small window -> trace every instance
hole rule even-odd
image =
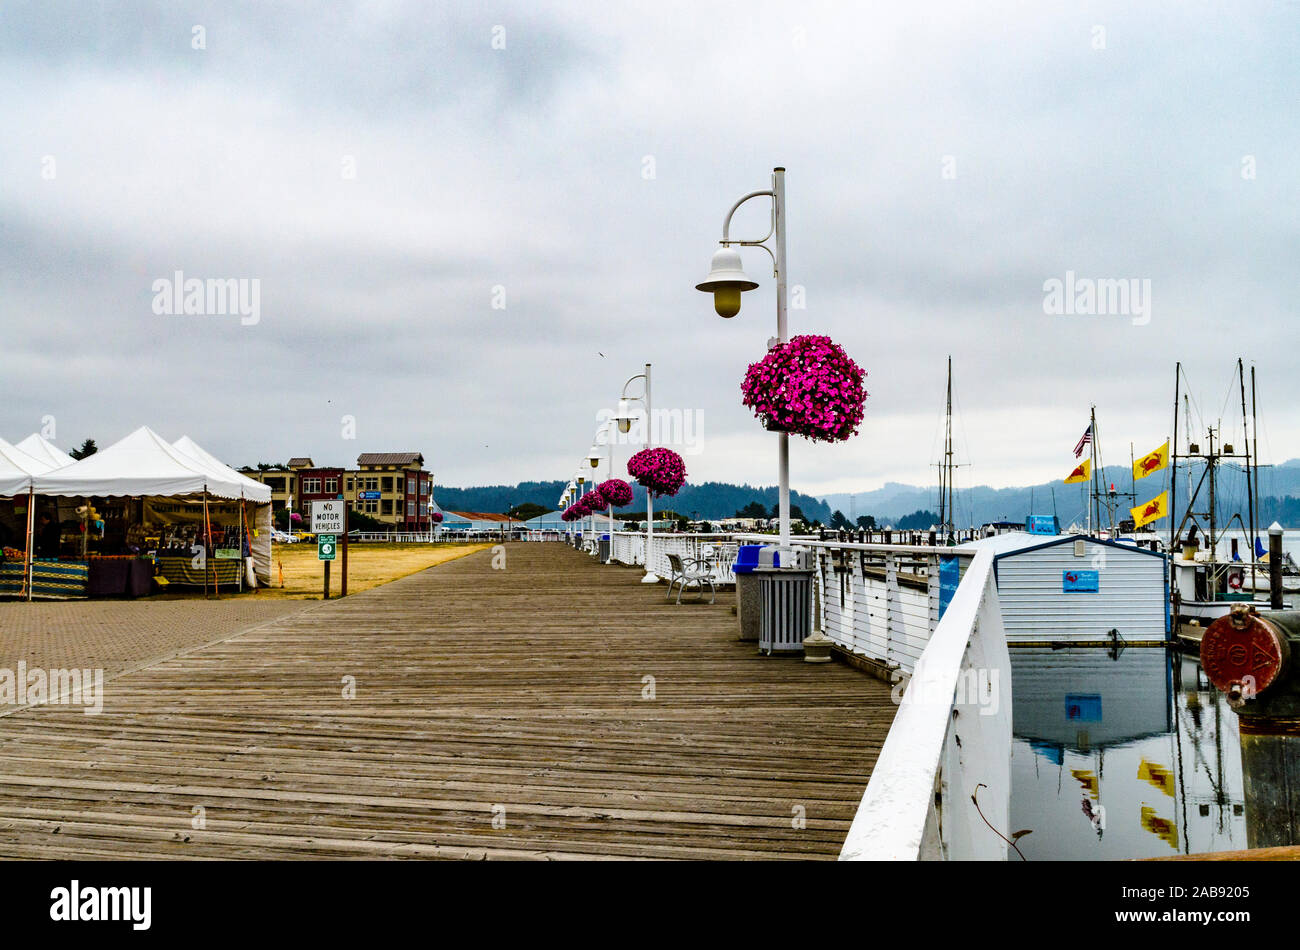
[[[338,482],[336,478],[327,478],[325,481],[325,493],[336,494],[338,490]]]
[[[1086,556],[1087,550],[1087,541],[1080,539],[1074,541],[1074,548],[1073,552],[1075,557],[1082,557]]]

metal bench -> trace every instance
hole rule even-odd
[[[682,594],[688,584],[693,585],[698,588],[702,600],[703,587],[706,583],[711,591],[710,605],[716,602],[716,590],[712,577],[711,567],[705,562],[695,560],[683,561],[679,554],[668,553],[667,557],[672,574],[665,599],[671,598],[674,585],[678,587],[676,604],[680,605]]]

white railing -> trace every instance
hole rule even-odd
[[[901,702],[841,852],[840,860],[1006,859],[1010,809],[1011,673],[993,571],[993,553],[986,550],[975,554],[907,680]]]
[[[791,542],[801,561],[816,571],[822,630],[842,651],[872,660],[889,672],[902,701],[841,852],[840,860],[1007,859],[1010,813],[1011,674],[990,550],[920,544],[860,543],[798,539]],[[669,552],[696,559],[711,551],[716,580],[735,582],[731,569],[739,544],[775,544],[773,535],[699,535],[656,533],[649,561],[654,572],[667,577]],[[628,565],[645,565],[645,533],[613,532],[611,559]],[[907,540],[924,541],[918,533]]]
[[[461,543],[494,539],[500,536],[500,531],[456,531],[452,532],[438,532],[431,534],[427,532],[349,532],[349,542],[372,543]]]
[[[705,561],[709,566],[715,584],[735,584],[735,576],[731,568],[737,556],[738,544],[734,535],[726,534],[664,533],[653,534],[653,545],[649,569],[666,580],[673,575],[667,556],[674,553],[686,561]],[[613,532],[611,555],[612,560],[625,565],[646,565],[645,549],[646,537],[644,533]]]
[[[910,675],[925,649],[938,622],[945,594],[941,582],[941,566],[950,560],[955,575],[973,557],[970,550],[940,546],[796,540],[791,545],[819,575],[822,630],[840,649]],[[738,535],[738,544],[773,544],[771,536]]]

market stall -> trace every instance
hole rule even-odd
[[[62,530],[55,532],[56,564],[85,567],[82,596],[140,595],[143,576],[162,587],[193,586],[216,592],[240,590],[270,581],[270,489],[222,464],[187,437],[173,445],[147,427],[142,427],[116,443],[76,463],[32,478],[31,489],[43,510]],[[66,589],[60,596],[77,596]],[[32,594],[41,597],[33,583]]]
[[[54,467],[51,462],[35,457],[0,438],[0,498],[8,499],[7,503],[0,506],[0,596],[26,596],[31,577],[28,567],[32,554],[32,542],[35,528],[32,481],[35,476],[49,471]]]

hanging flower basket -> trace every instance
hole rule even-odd
[[[648,448],[635,453],[627,462],[627,472],[656,497],[675,495],[685,482],[686,474],[684,463],[680,455],[674,451],[666,448]]]
[[[626,482],[620,479],[610,479],[603,482],[598,486],[597,490],[610,506],[617,508],[626,506],[633,501],[633,488]]]
[[[569,522],[577,520],[579,516],[576,512],[577,504],[568,507],[561,515],[562,520]]]
[[[867,393],[863,387],[864,372],[830,337],[805,335],[775,346],[759,361],[749,366],[741,387],[744,405],[749,406],[767,429],[801,436],[814,440],[833,442],[845,440],[856,434],[863,417]]]
[[[599,487],[594,487],[584,495],[582,500],[589,514],[597,512],[607,507],[607,502]]]
[[[434,523],[441,523],[444,519],[444,515],[440,512],[433,512],[430,517]]]

